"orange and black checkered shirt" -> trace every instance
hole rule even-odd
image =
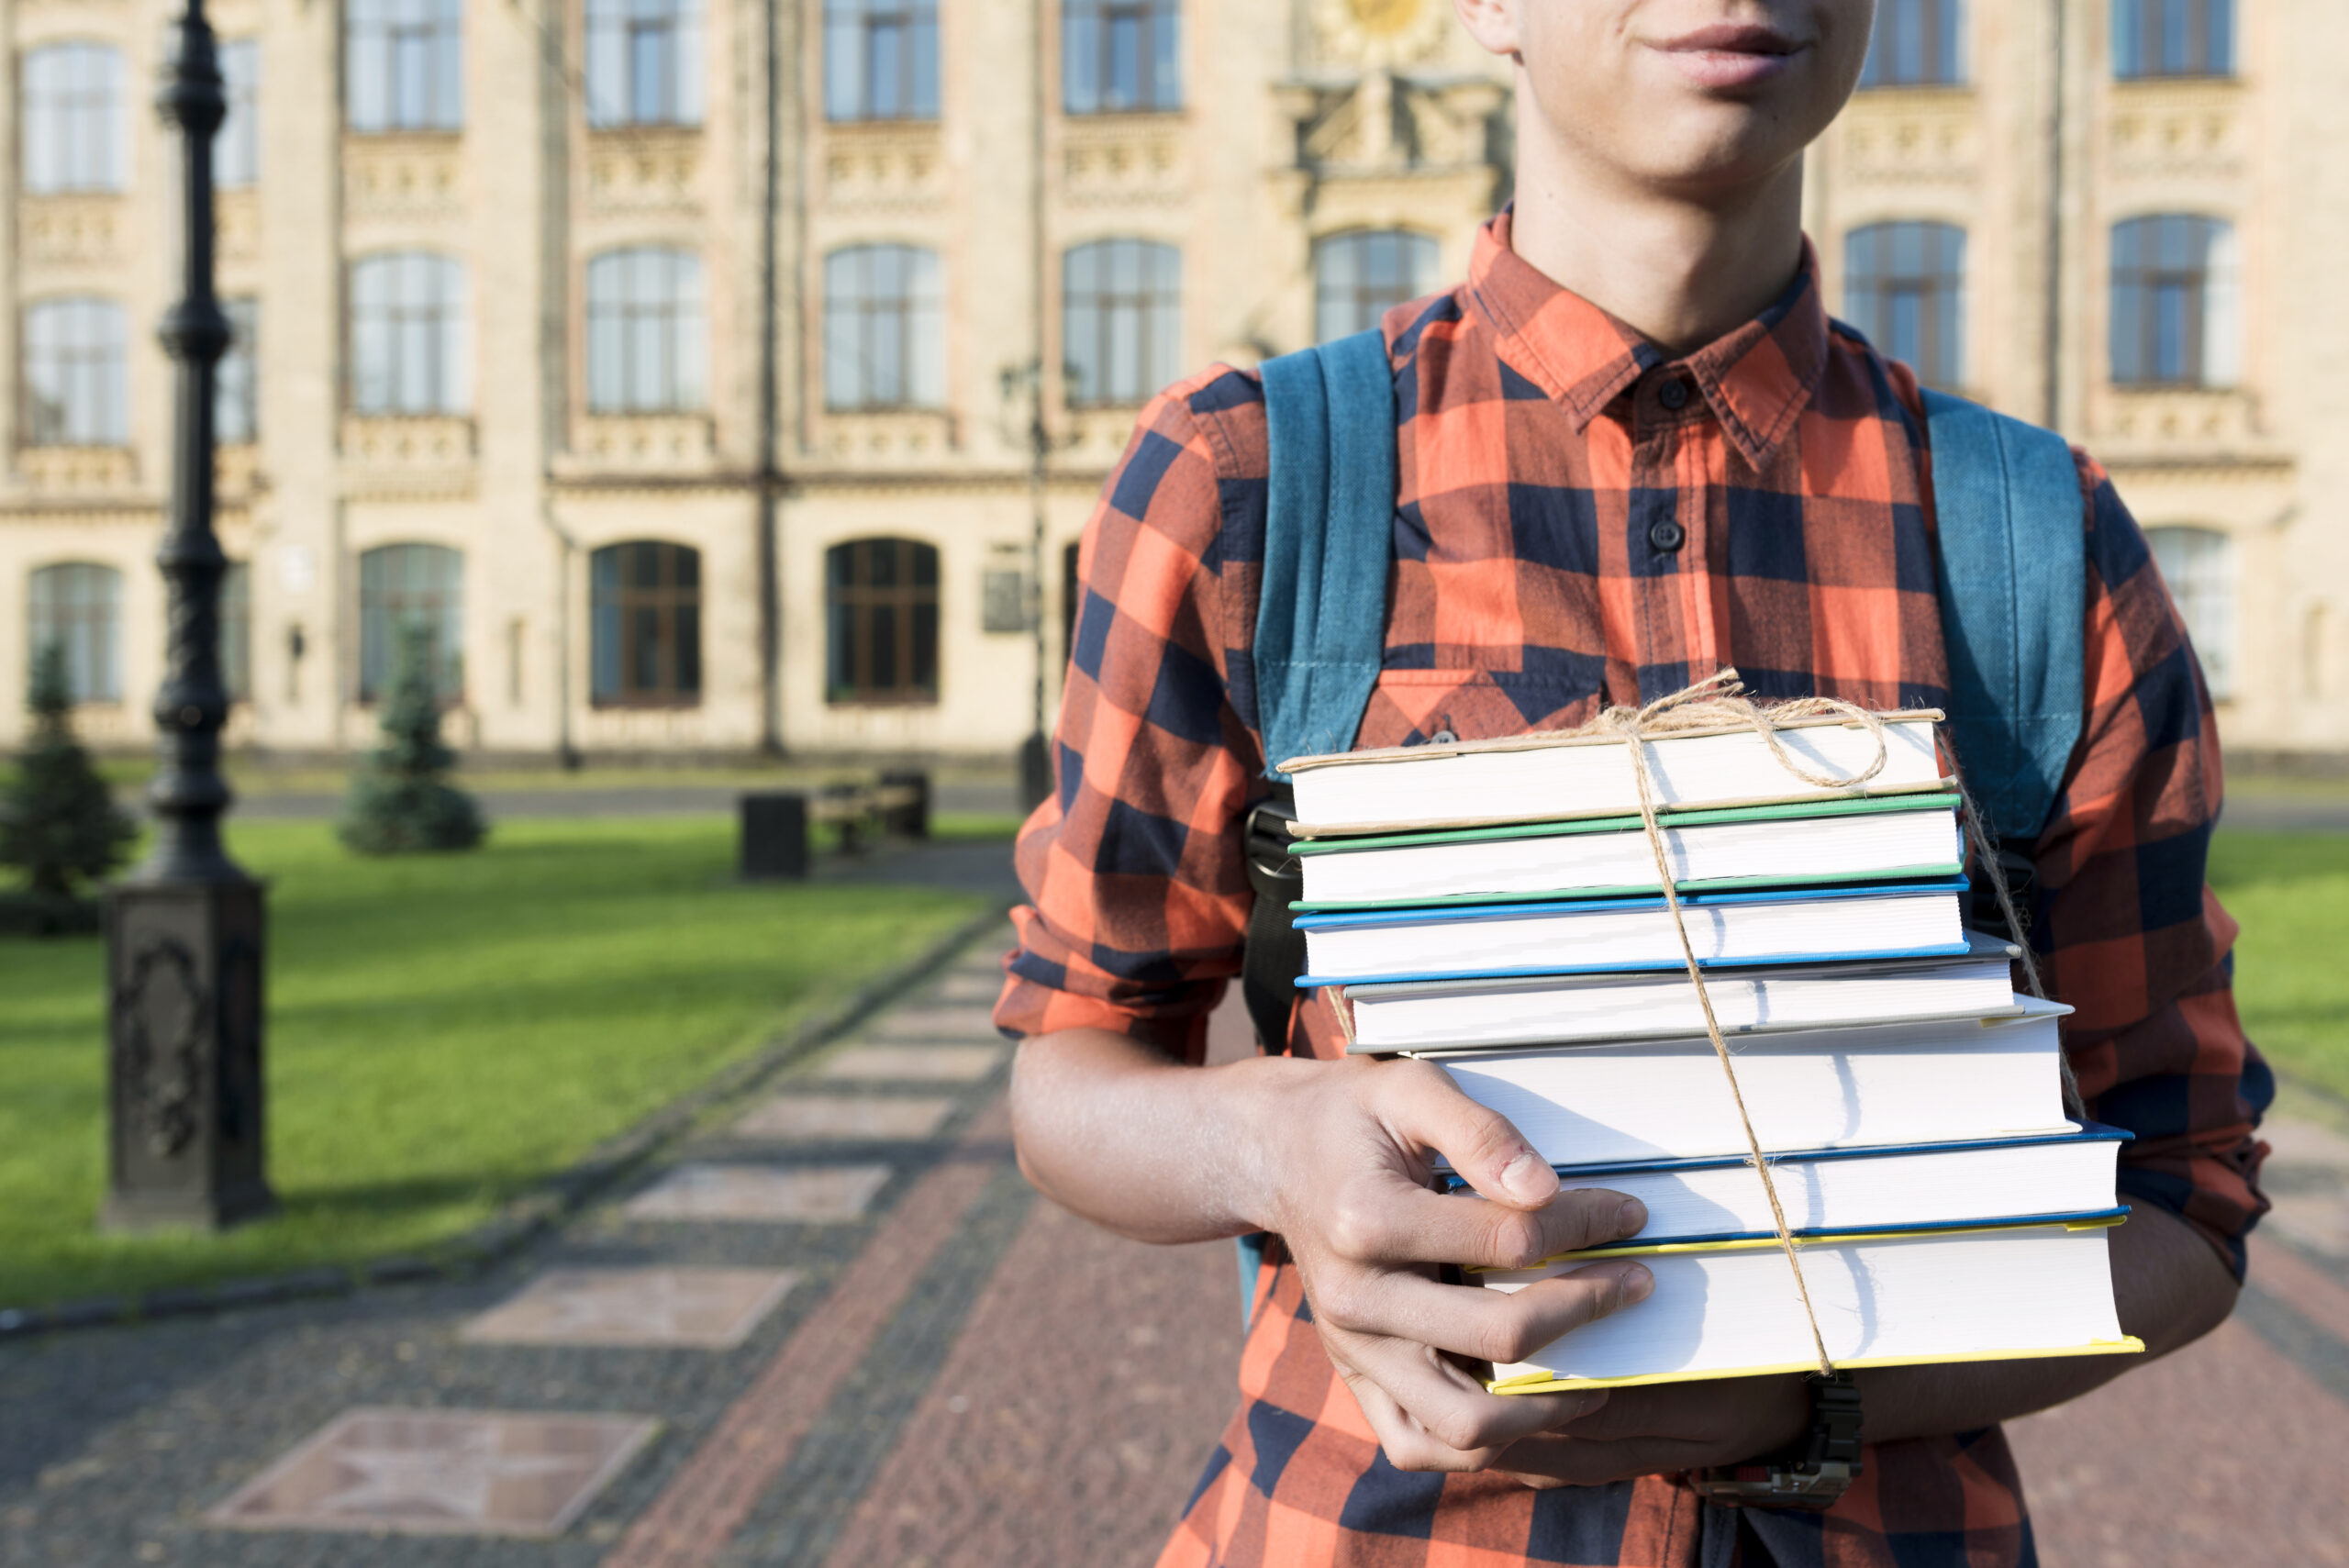
[[[1913,374],[1824,314],[1812,260],[1761,317],[1678,360],[1517,257],[1506,212],[1481,233],[1465,285],[1385,317],[1396,388],[1399,484],[1384,664],[1356,742],[1369,748],[1573,727],[1607,704],[1642,704],[1731,663],[1764,700],[1822,695],[1876,708],[1940,706],[1947,698],[1924,425]],[[1146,408],[1081,546],[1082,596],[1057,738],[1057,789],[1020,834],[1018,862],[1029,895],[996,1021],[1015,1036],[1104,1026],[1201,1061],[1207,1016],[1240,969],[1251,897],[1241,861],[1243,809],[1265,786],[1250,660],[1265,527],[1268,440],[1259,380],[1221,367],[1174,386]],[[2136,1134],[2121,1156],[2121,1190],[2181,1215],[2241,1273],[2243,1236],[2262,1210],[2254,1129],[2273,1085],[2238,1022],[2230,985],[2234,925],[2205,887],[2205,856],[2221,802],[2220,753],[2206,684],[2143,539],[2101,470],[2080,457],[2087,563],[2085,732],[2035,854],[2042,902],[2032,933],[2055,995],[2074,1007],[2064,1040],[2093,1115]],[[1399,1473],[1322,1351],[1297,1275],[1274,1246],[1241,1367],[1241,1401],[1162,1564],[1593,1565],[1978,1568],[2035,1561],[2018,1475],[1998,1429],[1869,1448],[1864,1480],[1825,1516],[1717,1510],[1672,1476],[1540,1493],[1494,1476]],[[1323,1008],[1297,1010],[1296,1049],[1323,1058],[1341,1051]]]

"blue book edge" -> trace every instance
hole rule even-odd
[[[1298,930],[1404,925],[1408,926],[1536,917],[1549,915],[1661,909],[1666,906],[1661,894],[1633,897],[1561,900],[1407,909],[1387,909],[1304,915],[1292,922]],[[1835,887],[1689,894],[1678,900],[1686,907],[1720,907],[1798,902],[1828,902],[1853,898],[1965,893],[1969,885],[1963,874],[1928,881]]]
[[[1584,965],[1543,965],[1471,971],[1416,972],[1403,973],[1346,976],[1303,975],[1294,983],[1301,990],[1324,986],[1386,985],[1479,980],[1559,977],[1591,974],[1649,973],[1685,973],[1685,963],[1673,961]],[[1973,951],[1969,944],[1963,942],[1918,948],[1869,950],[1827,954],[1774,954],[1735,959],[1699,961],[1701,970],[1805,966],[1869,961],[1962,957]]]

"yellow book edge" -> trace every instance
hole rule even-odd
[[[1734,1368],[1670,1372],[1610,1378],[1564,1378],[1544,1371],[1486,1382],[1487,1392],[1501,1396],[1594,1391],[1750,1376],[1815,1372],[1817,1362],[1808,1360]],[[1951,1354],[1857,1357],[1836,1361],[1838,1371],[1917,1365],[2045,1359],[2074,1356],[2142,1353],[2145,1348],[2142,1340],[2131,1335],[2117,1340],[2100,1340],[2070,1347],[1998,1350]]]
[[[1860,1242],[1926,1240],[2003,1231],[2052,1229],[2077,1231],[2111,1229],[2126,1222],[2126,1212],[2077,1219],[1993,1223],[1941,1229],[1839,1232],[1792,1237],[1797,1250]],[[1595,1262],[1637,1256],[1781,1249],[1776,1236],[1767,1236],[1735,1240],[1640,1244],[1635,1241],[1552,1256],[1520,1270],[1472,1264],[1463,1272],[1472,1274],[1525,1272],[1567,1262]]]

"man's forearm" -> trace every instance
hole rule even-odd
[[[2083,1395],[2154,1357],[2176,1350],[2216,1327],[2232,1310],[2239,1286],[2207,1242],[2169,1211],[2138,1203],[2129,1221],[2110,1233],[2112,1274],[2121,1326],[2147,1344],[2145,1356],[2086,1356],[2031,1361],[1880,1369],[1861,1373],[1868,1440],[1880,1441],[1974,1429],[2054,1406]]]
[[[1029,1040],[1020,1047],[1010,1094],[1020,1169],[1039,1189],[1062,1206],[1122,1235],[1154,1243],[1186,1242],[1241,1234],[1261,1223],[1246,1212],[1246,1194],[1261,1191],[1262,1103],[1286,1078],[1311,1066],[1285,1058],[1258,1058],[1210,1068],[1186,1067],[1142,1042],[1106,1029],[1073,1029]]]

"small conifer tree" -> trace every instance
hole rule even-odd
[[[445,780],[455,756],[440,739],[440,702],[432,670],[430,630],[414,622],[401,629],[393,676],[381,716],[382,742],[354,775],[338,835],[350,849],[371,855],[472,849],[481,843],[485,828],[474,800]]]
[[[0,798],[0,862],[26,873],[31,902],[61,915],[75,903],[83,884],[102,879],[121,865],[139,832],[132,818],[114,804],[108,788],[72,734],[71,720],[72,695],[62,647],[50,642],[35,656],[28,702],[35,726],[13,783]],[[36,929],[61,929],[43,920]]]

